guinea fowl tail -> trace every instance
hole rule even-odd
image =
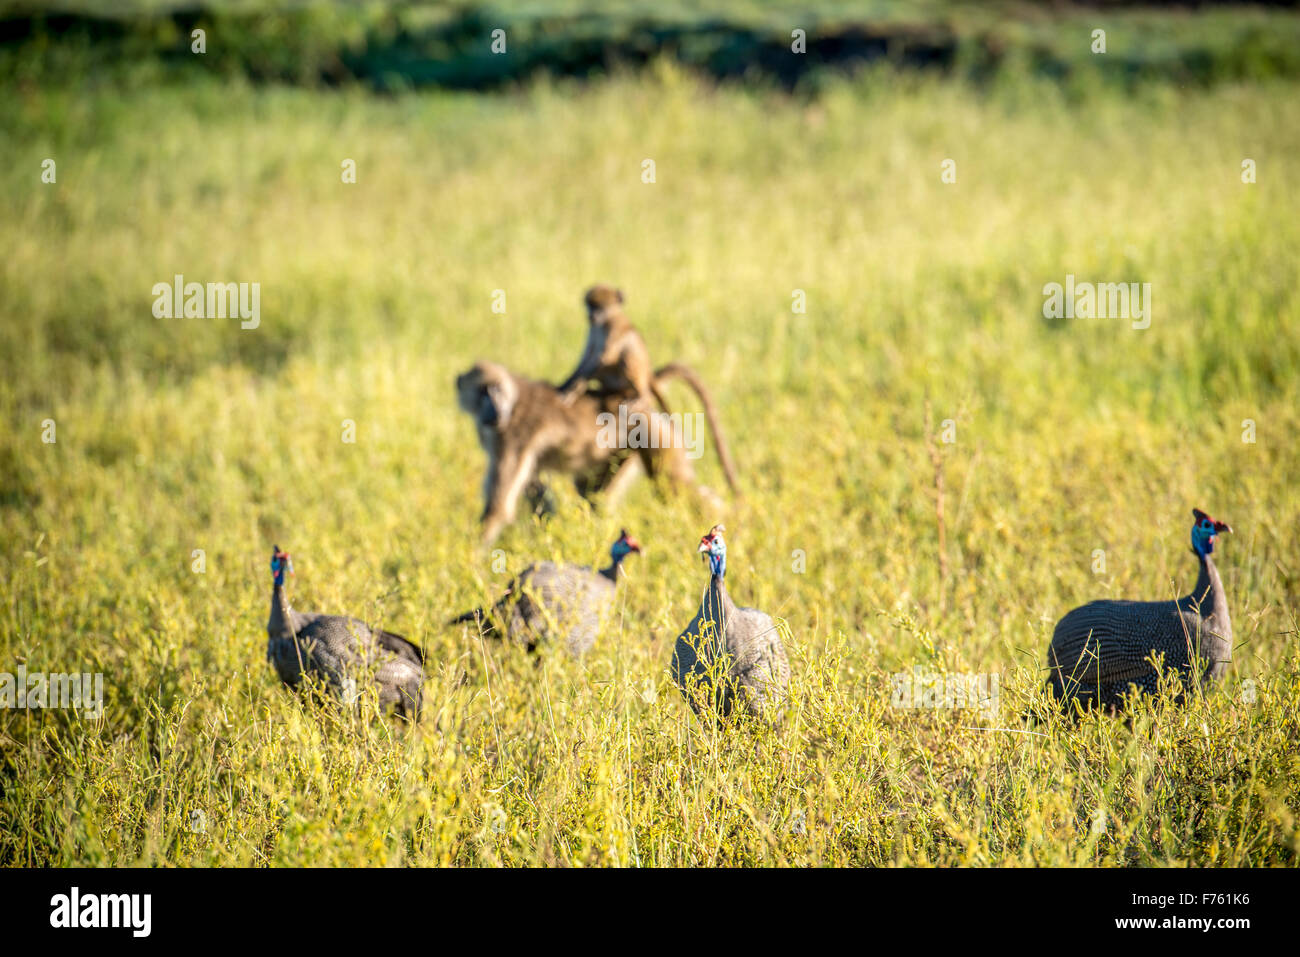
[[[476,626],[480,634],[493,635],[497,634],[497,628],[485,609],[477,608],[452,618],[446,623],[450,626],[461,624],[472,623]]]

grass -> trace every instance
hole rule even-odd
[[[1292,81],[1184,90],[1151,82],[1128,94],[1005,75],[985,86],[876,71],[825,83],[814,97],[704,84],[664,61],[650,72],[581,86],[544,79],[505,95],[318,91],[213,80],[113,89],[82,80],[28,84],[2,102],[0,432],[0,657],[4,670],[104,672],[105,715],[0,710],[0,860],[10,864],[1296,865],[1299,692],[1296,549],[1300,355],[1295,185],[1300,179],[1300,101]],[[596,279],[619,283],[656,356],[692,362],[714,387],[748,495],[719,516],[640,484],[616,515],[588,511],[566,491],[556,520],[511,528],[495,556],[474,546],[482,456],[453,397],[452,378],[480,356],[557,381],[582,345],[581,291]],[[1019,716],[1039,702],[1052,622],[1094,597],[1166,598],[1187,592],[1196,572],[1187,539],[1193,505],[1234,525],[1218,550],[1237,637],[1227,681],[1184,707],[1144,701],[1129,723],[1103,716],[1025,724]],[[419,641],[428,653],[427,717],[416,731],[302,702],[280,687],[264,657],[271,543],[293,551],[295,607],[371,616]],[[666,675],[672,641],[696,610],[704,580],[694,544],[716,520],[727,522],[732,594],[787,621],[794,677],[792,707],[780,731],[726,733],[697,722]],[[484,645],[441,621],[491,596],[531,560],[599,561],[622,525],[647,547],[629,562],[616,621],[585,660]],[[1152,326],[1139,332],[1122,320],[1044,320],[1043,285],[1078,279],[1153,283]],[[195,281],[260,281],[262,321],[153,319],[151,287],[178,272]],[[891,676],[914,669],[1000,676],[999,714],[892,707]],[[946,578],[941,577],[925,401],[957,438],[938,447],[946,479]],[[698,466],[711,487],[723,487],[711,452]],[[57,160],[57,184],[40,183],[42,159]],[[340,183],[342,159],[356,159],[358,183]],[[1241,183],[1244,157],[1258,162],[1258,183]],[[940,182],[943,159],[957,160],[957,184]],[[656,160],[657,183],[641,183],[642,159]],[[793,290],[807,292],[807,314],[791,312]],[[43,420],[56,420],[57,443],[41,442]]]

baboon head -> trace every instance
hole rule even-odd
[[[621,290],[605,284],[599,284],[590,288],[584,297],[584,301],[588,314],[589,320],[594,321],[607,313],[620,312],[624,299]]]
[[[512,375],[505,367],[493,362],[479,361],[469,370],[458,376],[456,382],[459,406],[474,418],[479,426],[500,430],[506,426],[518,396],[519,388]]]

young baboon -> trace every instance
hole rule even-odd
[[[579,493],[586,499],[606,489],[615,501],[631,479],[638,460],[629,451],[601,441],[600,415],[605,412],[616,416],[621,398],[588,393],[566,403],[551,385],[518,376],[497,363],[480,362],[456,379],[459,406],[474,418],[479,441],[489,459],[483,485],[484,508],[481,518],[484,543],[491,543],[516,516],[519,499],[527,491],[534,499],[545,492],[539,476],[544,471],[562,472],[572,478]],[[641,453],[651,461],[647,468],[651,476],[663,475],[676,485],[695,486],[694,471],[681,445],[662,433],[673,427],[665,415],[651,414],[650,427],[656,447]]]
[[[586,391],[591,380],[597,380],[603,392],[629,399],[652,395],[667,412],[665,400],[657,388],[648,349],[642,337],[623,311],[624,298],[621,290],[600,283],[588,290],[584,297],[589,323],[588,336],[578,366],[559,388],[569,401]]]
[[[630,409],[651,412],[650,396],[664,413],[671,412],[659,386],[672,378],[680,378],[690,386],[703,404],[707,422],[713,434],[723,472],[730,488],[738,493],[735,471],[709,392],[698,375],[683,363],[673,362],[654,370],[645,341],[623,310],[624,297],[621,291],[609,285],[598,284],[587,291],[584,299],[589,321],[589,334],[576,370],[558,388],[568,404],[586,392],[590,381],[598,382],[601,396],[614,396],[624,400]],[[648,471],[653,475],[653,465],[643,451],[642,459]]]

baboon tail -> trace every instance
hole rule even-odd
[[[715,408],[707,388],[693,369],[683,363],[671,362],[656,370],[654,377],[655,392],[658,397],[657,385],[661,382],[676,378],[684,380],[697,395],[704,407],[706,419],[714,437],[720,463],[727,482],[733,493],[740,494],[737,482],[735,467],[719,424]],[[660,397],[660,405],[664,404]]]

